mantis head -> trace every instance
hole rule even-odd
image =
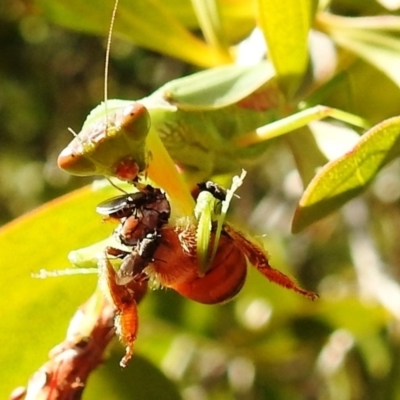
[[[69,144],[60,154],[58,158],[59,167],[71,174],[81,176],[100,175],[116,177],[123,180],[131,181],[135,179],[140,172],[146,170],[148,158],[148,152],[146,148],[146,138],[150,128],[150,116],[146,107],[137,102],[117,100],[110,100],[100,104],[88,116],[81,130]]]

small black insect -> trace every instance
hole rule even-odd
[[[164,224],[168,223],[171,211],[170,204],[165,194],[159,189],[148,185],[139,192],[115,197],[100,203],[95,210],[102,215],[112,218],[120,219],[121,222],[115,231],[116,236],[122,244],[129,246],[134,246],[149,233],[161,228]]]
[[[119,255],[116,253],[117,249],[113,248],[112,251],[117,257],[123,257],[123,261],[119,269],[116,273],[115,281],[117,285],[125,285],[135,279],[139,280],[142,273],[149,263],[154,262],[154,254],[160,243],[162,237],[158,232],[154,231],[153,233],[149,233],[141,240],[137,244],[133,251],[129,253],[121,250]]]
[[[100,203],[96,208],[96,211],[100,214],[112,218],[120,219],[131,215],[147,205],[155,202],[160,195],[163,195],[161,191],[149,185],[147,185],[143,190],[135,193],[130,193],[114,197],[105,201]]]
[[[218,200],[224,201],[226,198],[226,193],[227,195],[226,189],[214,182],[210,181],[205,181],[207,182],[198,183],[197,185],[201,191],[207,191],[210,193]]]
[[[122,244],[129,246],[135,246],[149,233],[161,228],[164,224],[168,223],[170,215],[170,205],[164,194],[162,194],[152,203],[148,204],[140,209],[140,212],[134,213],[130,216],[121,220],[121,224],[116,229],[115,233]]]
[[[159,189],[148,185],[138,192],[115,197],[105,201],[99,204],[96,209],[99,214],[112,218],[120,219],[120,225],[115,229],[114,234],[120,243],[131,248],[130,251],[120,249],[113,247],[109,247],[105,250],[108,255],[122,259],[122,263],[115,275],[115,281],[117,285],[125,285],[135,279],[147,279],[142,273],[146,266],[153,261],[154,254],[161,240],[161,235],[158,233],[162,226],[168,223],[171,212],[170,204],[165,194]]]

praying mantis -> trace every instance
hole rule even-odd
[[[304,126],[313,121],[329,116],[356,126],[367,127],[364,120],[347,112],[324,106],[317,106],[299,111],[289,103],[281,88],[281,83],[271,61],[267,60],[250,66],[230,65],[220,66],[169,82],[149,96],[139,100],[109,100],[107,92],[107,76],[111,34],[118,5],[115,1],[107,48],[105,79],[105,100],[90,112],[81,130],[58,157],[58,165],[69,173],[82,176],[99,175],[118,178],[130,182],[144,174],[167,191],[173,202],[186,214],[190,214],[195,206],[188,189],[216,175],[237,173],[244,161],[253,159],[264,152],[272,139]]]
[[[242,161],[252,159],[264,151],[272,138],[288,133],[313,121],[327,117],[333,117],[358,126],[365,126],[365,122],[360,118],[340,110],[319,106],[300,111],[282,119],[278,119],[284,108],[283,97],[280,92],[272,64],[266,60],[254,66],[229,65],[215,68],[169,82],[151,95],[141,100],[107,100],[95,108],[88,116],[81,130],[66,148],[59,154],[58,163],[61,168],[72,174],[84,176],[103,175],[131,181],[140,173],[146,172],[149,178],[168,191],[171,197],[187,211],[194,207],[182,183],[182,178],[177,173],[174,164],[183,172],[189,187],[212,176],[235,171]]]

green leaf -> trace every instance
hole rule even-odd
[[[399,31],[400,17],[388,16],[364,18],[349,18],[334,16],[327,14],[323,14],[318,18],[318,22],[322,24],[323,29],[327,31],[335,42],[342,47],[350,51],[366,61],[385,74],[400,87],[400,39],[392,33]]]
[[[230,65],[217,67],[196,73],[167,83],[160,90],[162,96],[182,110],[195,111],[211,110],[228,106],[233,104],[241,100],[272,80],[276,75],[270,62],[262,62],[256,65],[248,66]],[[152,96],[156,98],[160,96],[159,92],[155,92]]]
[[[134,2],[120,1],[118,8],[115,23],[115,34],[131,41],[140,46],[162,53],[205,67],[213,66],[230,62],[230,58],[217,48],[209,46],[195,36],[173,15],[165,4],[158,0],[138,0]],[[77,0],[37,0],[46,17],[56,23],[66,27],[84,32],[99,34],[103,36],[107,35],[109,28],[112,8],[115,0],[109,0],[100,4],[94,0],[81,1]]]
[[[196,13],[197,18],[202,31],[203,35],[208,43],[221,50],[222,52],[226,52],[227,57],[229,58],[228,45],[223,28],[220,10],[220,2],[216,0],[193,0],[191,2]]]
[[[308,36],[312,21],[313,7],[313,2],[310,0],[258,0],[257,2],[260,24],[267,42],[270,56],[272,60],[278,76],[281,78],[286,94],[290,98],[295,94],[308,65]]]
[[[400,32],[400,17],[398,16],[386,14],[387,15],[382,15],[363,17],[346,17],[328,13],[319,13],[317,16],[317,22],[324,25],[324,29],[333,30],[349,31],[354,30],[366,30],[386,32],[391,31],[396,32]]]
[[[76,310],[91,294],[95,290],[97,283],[97,275],[50,278],[43,280],[31,278],[31,274],[43,269],[63,269],[71,266],[68,262],[67,256],[70,250],[88,245],[107,236],[113,231],[114,225],[102,222],[101,217],[95,213],[95,206],[101,201],[115,194],[115,189],[106,188],[96,191],[87,187],[56,200],[16,220],[0,229],[0,268],[2,277],[0,283],[2,328],[0,332],[0,340],[4,345],[0,354],[0,367],[2,371],[0,383],[0,397],[7,398],[15,387],[26,384],[32,374],[47,358],[48,352],[65,337],[65,331],[71,318]]]
[[[327,162],[327,159],[319,149],[314,137],[308,127],[303,127],[290,134],[285,137],[285,141],[289,145],[292,155],[294,158],[297,168],[302,180],[303,185],[306,187],[315,175],[315,170],[323,165]]]
[[[368,31],[357,34],[346,35],[336,34],[332,37],[338,44],[354,53],[384,73],[400,87],[400,59],[399,55],[400,49],[400,41],[394,38],[384,34],[371,32],[366,32]]]
[[[292,225],[292,232],[299,232],[314,222],[328,215],[359,194],[367,187],[382,168],[400,154],[400,117],[394,117],[375,126],[362,136],[357,145],[349,152],[340,158],[325,165],[307,187],[297,207]]]

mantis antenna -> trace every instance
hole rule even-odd
[[[107,108],[108,92],[108,83],[109,65],[110,51],[113,31],[115,19],[116,19],[116,14],[118,6],[119,0],[115,0],[111,18],[109,30],[107,39],[106,50],[105,66],[104,75],[104,103],[106,119],[106,130],[108,127],[108,112]]]
[[[114,23],[116,18],[116,14],[118,6],[119,0],[115,0],[110,23],[107,39],[106,48],[105,62],[104,75],[104,104],[106,120],[106,133],[108,128],[108,112],[107,108],[108,92],[108,82],[109,66],[110,50],[111,46]],[[126,194],[127,192],[116,185],[107,177],[106,178],[111,185],[118,190],[119,190]]]
[[[121,188],[112,181],[109,177],[105,177],[105,178],[110,184],[112,186],[119,191],[124,192],[122,193],[127,194],[129,193],[125,191],[125,190]]]

